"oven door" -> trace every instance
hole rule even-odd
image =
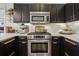
[[[50,56],[51,54],[51,47],[50,40],[28,40],[28,55],[31,56]]]

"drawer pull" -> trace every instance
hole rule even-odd
[[[5,45],[15,40],[16,39],[12,39],[4,43]]]
[[[53,44],[57,44],[57,42],[53,42]]]
[[[64,40],[72,44],[73,45],[77,45],[77,44],[68,40]]]
[[[26,44],[26,42],[21,42],[22,44]]]

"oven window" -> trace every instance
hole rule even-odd
[[[32,16],[32,21],[39,22],[40,20],[40,22],[44,21],[44,16]]]
[[[42,42],[39,43],[35,42],[37,43],[33,42],[35,43],[31,43],[31,52],[34,53],[48,53],[48,43],[40,43]]]

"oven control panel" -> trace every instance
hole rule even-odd
[[[27,35],[27,39],[49,39],[53,36],[50,35]]]

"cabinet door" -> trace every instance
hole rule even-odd
[[[44,12],[49,12],[50,4],[40,4],[39,9],[39,11]]]
[[[56,16],[57,20],[55,21],[61,23],[64,22],[64,16],[65,18],[64,11],[64,4],[56,4],[56,10],[57,16],[56,14],[57,18]]]
[[[50,21],[51,23],[56,22],[56,14],[57,16],[56,11],[56,4],[50,4],[50,8],[49,6],[50,12]]]
[[[20,36],[22,37],[15,37],[17,43],[16,44],[16,55],[21,56],[27,56],[27,37]]]
[[[79,3],[75,3],[74,6],[74,13],[75,19],[73,20],[79,20]]]
[[[19,41],[19,56],[27,56],[27,41]]]
[[[73,4],[71,3],[69,3],[65,5],[65,21],[68,22],[73,21]]]
[[[40,5],[41,4],[29,4],[29,12],[31,12],[36,11],[34,12],[39,11]]]
[[[14,4],[14,20],[12,20],[16,23],[18,23],[22,22],[22,11],[21,4]]]
[[[22,22],[24,23],[28,23],[30,21],[29,12],[29,4],[22,4]]]

